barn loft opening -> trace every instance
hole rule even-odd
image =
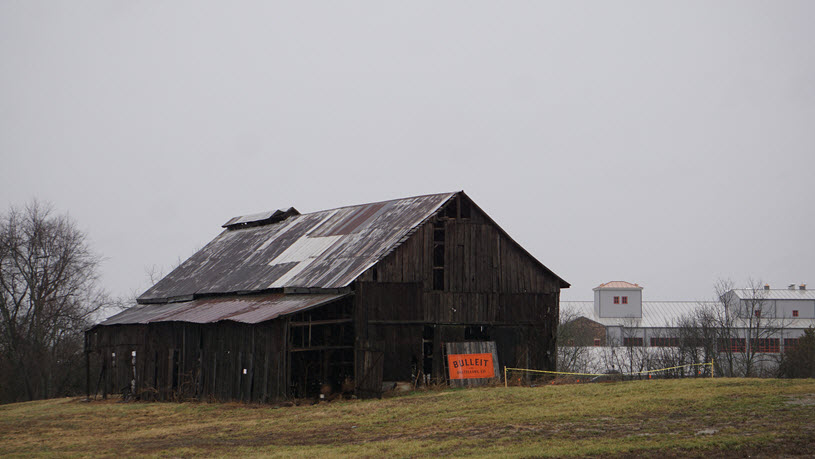
[[[458,199],[451,199],[449,203],[445,206],[444,213],[445,217],[453,219],[457,218],[457,211],[458,205],[457,207]]]
[[[433,265],[432,269],[433,281],[433,290],[444,290],[445,266],[445,241],[446,237],[445,230],[445,225],[444,221],[434,221],[433,240]]]

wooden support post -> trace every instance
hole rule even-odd
[[[182,377],[186,368],[186,342],[187,328],[185,323],[182,327],[182,343],[179,357],[178,368],[178,391],[180,396],[185,386],[184,382],[182,381]]]
[[[102,386],[102,399],[105,400],[107,399],[107,390],[108,384],[107,384],[109,376],[108,371],[107,360],[107,356],[104,352],[102,355],[104,356],[103,361],[102,368],[100,372],[100,382]]]
[[[168,351],[168,366],[166,386],[166,391],[168,395],[172,393],[173,389],[173,382],[174,370],[173,365],[174,349],[170,348]]]
[[[213,354],[212,377],[212,389],[211,387],[212,394],[215,399],[218,399],[217,387],[217,349],[213,349]]]
[[[183,373],[183,359],[184,361],[183,352],[183,347],[182,350],[175,349],[177,353],[176,364],[177,369],[176,374],[175,385],[176,393],[179,399],[181,398],[182,394],[182,389],[184,386],[182,379]]]
[[[86,398],[90,401],[90,352],[88,342],[88,334],[85,335],[84,346],[85,361],[86,373]]]
[[[265,353],[263,385],[262,397],[261,402],[266,403],[268,400],[268,386],[269,368],[270,350],[267,345],[267,349]]]
[[[291,345],[290,338],[290,320],[287,318],[284,328],[284,337],[283,348],[281,357],[285,360],[285,369],[283,377],[284,389],[285,398],[291,397],[290,389],[291,385],[291,355],[290,351]]]
[[[243,370],[242,363],[242,353],[240,350],[237,354],[236,370],[236,377],[235,384],[233,388],[233,393],[231,397],[232,399],[241,400],[241,392],[242,384],[241,386],[242,370]]]
[[[248,378],[246,381],[246,402],[251,402],[252,398],[254,374],[254,353],[250,353],[249,355],[248,370],[248,374],[246,375]]]
[[[102,359],[102,363],[101,365],[99,377],[97,382],[96,389],[94,393],[94,400],[96,396],[96,395],[99,391],[100,386],[102,382],[104,376],[106,365],[105,361],[106,360]],[[103,393],[106,393],[104,387],[103,389]],[[102,355],[100,352],[100,356]]]
[[[158,382],[159,380],[159,364],[160,360],[159,357],[159,353],[156,349],[153,353],[153,374],[152,389],[154,392],[153,397],[153,401],[160,400],[160,387]]]
[[[198,357],[197,361],[198,369],[197,373],[196,390],[196,397],[200,400],[203,394],[204,365],[203,353],[203,349],[199,347],[198,352]]]

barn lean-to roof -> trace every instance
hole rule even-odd
[[[259,295],[246,295],[227,297],[219,297],[161,304],[143,304],[137,305],[107,319],[100,325],[141,324],[167,322],[211,323],[227,320],[242,323],[253,324],[268,321],[284,315],[302,311],[333,302],[349,295],[349,293],[327,294],[296,294],[268,293]]]

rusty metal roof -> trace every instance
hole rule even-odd
[[[417,227],[433,215],[457,193],[451,192],[332,209],[300,215],[293,209],[233,218],[226,225],[227,229],[138,298],[138,303],[161,303],[176,299],[192,299],[200,296],[228,293],[251,292],[285,288],[304,288],[327,289],[343,288],[405,240]]]
[[[128,324],[141,324],[177,321],[195,323],[210,323],[222,321],[231,321],[252,324],[263,322],[271,319],[323,305],[339,299],[350,294],[293,294],[273,293],[275,294],[202,299],[191,301],[161,304],[137,305],[107,319],[98,325],[102,326]]]

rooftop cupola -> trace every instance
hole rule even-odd
[[[612,281],[600,285],[594,288],[594,305],[595,313],[598,317],[605,318],[642,318],[642,293],[643,287],[624,281]]]
[[[293,216],[301,215],[293,206],[286,210],[277,210],[248,215],[235,217],[232,218],[221,226],[231,230],[259,226],[277,223]]]

